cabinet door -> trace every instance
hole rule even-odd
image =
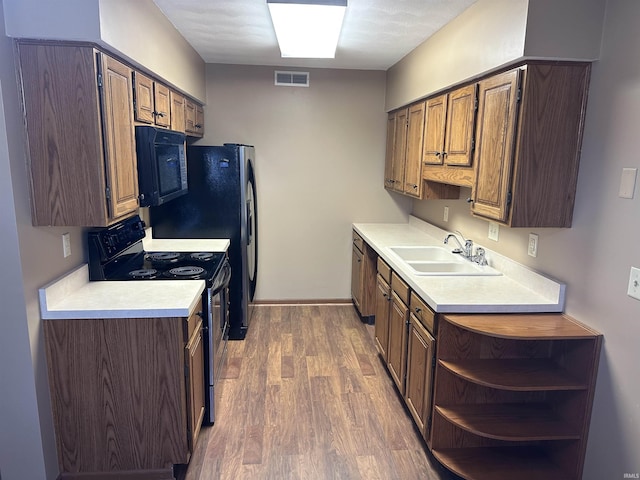
[[[412,313],[410,320],[408,338],[407,369],[405,399],[410,412],[425,439],[429,438],[427,429],[431,408],[431,399],[433,372],[435,340],[420,323]]]
[[[118,61],[104,54],[98,54],[101,59],[103,83],[102,94],[104,143],[107,180],[107,197],[110,217],[114,219],[135,211],[138,207],[138,187],[135,146],[135,135],[132,106],[133,102],[132,79],[132,70]]]
[[[196,135],[202,137],[204,134],[204,110],[202,105],[196,103],[195,112],[195,131]]]
[[[153,80],[146,76],[138,72],[133,72],[134,84],[134,112],[136,121],[150,124],[154,123],[154,115]]]
[[[407,126],[408,109],[404,109],[396,112],[396,120],[394,140],[393,159],[393,170],[392,174],[393,182],[393,190],[403,193],[404,191],[404,178],[406,154]]]
[[[476,94],[476,83],[453,91],[448,95],[447,110],[447,119],[446,138],[444,148],[444,163],[448,165],[465,166],[472,166],[473,131],[475,116]]]
[[[423,162],[426,164],[433,164],[437,165],[443,163],[443,153],[445,136],[446,118],[447,94],[427,100],[425,114],[425,125],[423,155]]]
[[[393,189],[393,164],[395,148],[396,112],[391,112],[388,116],[387,126],[386,147],[385,161],[384,180],[384,187],[388,189]]]
[[[503,222],[507,220],[509,204],[514,154],[520,70],[516,69],[479,82],[479,100],[475,159],[476,175],[472,209],[475,214]]]
[[[404,380],[406,360],[407,325],[409,313],[407,307],[393,291],[392,293],[392,304],[389,316],[388,365],[389,371],[401,394],[404,394],[405,385]]]
[[[204,416],[205,409],[204,390],[204,354],[202,332],[202,321],[200,321],[185,348],[187,375],[187,386],[186,390],[187,394],[188,433],[189,450],[193,453],[200,430]]]
[[[170,114],[171,124],[171,129],[177,131],[185,133],[185,98],[180,94],[171,90],[170,92],[171,110]]]
[[[377,277],[376,290],[375,321],[374,331],[375,335],[375,343],[378,350],[384,360],[388,360],[389,319],[391,304],[391,298],[390,287],[379,274]]]
[[[351,290],[353,302],[360,312],[361,309],[362,290],[363,262],[363,253],[353,244],[352,255],[352,265]]]
[[[404,193],[419,198],[421,197],[422,189],[422,158],[425,109],[425,101],[410,107],[408,114],[408,122],[406,146],[406,152],[404,182]]]
[[[159,126],[169,128],[171,124],[170,111],[171,105],[169,88],[155,81],[154,86],[154,96],[155,118],[155,124]]]

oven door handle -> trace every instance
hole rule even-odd
[[[220,291],[228,286],[230,281],[231,275],[231,268],[229,263],[226,259],[222,266],[221,271],[218,278],[220,279],[219,282],[215,282],[219,285],[212,291],[212,296],[216,295]]]

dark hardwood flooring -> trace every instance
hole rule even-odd
[[[229,341],[227,360],[220,385],[214,427],[204,427],[188,469],[177,472],[177,478],[188,480],[241,479],[350,479],[447,480],[456,478],[434,460],[416,429],[375,348],[373,341],[373,327],[362,324],[352,305],[322,305],[268,306],[257,306],[245,341]]]

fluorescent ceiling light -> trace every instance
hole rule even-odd
[[[267,0],[272,20],[281,52],[281,57],[300,58],[334,58],[343,19],[348,0]]]

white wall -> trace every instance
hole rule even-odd
[[[274,86],[274,67],[263,67],[209,64],[207,68],[207,107],[205,111],[206,136],[199,144],[246,143],[255,145],[259,228],[259,267],[257,297],[261,300],[342,299],[350,297],[351,224],[355,222],[405,222],[410,205],[409,198],[388,193],[383,189],[386,119],[384,108],[385,73],[380,71],[333,70],[310,69],[310,88]]]
[[[640,2],[628,0],[607,1],[600,59],[593,66],[573,223],[570,229],[501,229],[498,243],[487,239],[488,222],[472,217],[464,200],[414,202],[413,212],[418,216],[450,230],[459,229],[467,236],[567,284],[566,313],[604,333],[604,346],[600,364],[584,474],[584,480],[622,479],[625,473],[640,474],[640,385],[637,371],[640,364],[640,302],[626,295],[630,266],[640,267],[640,189],[632,200],[617,197],[623,167],[640,168],[637,143],[640,120],[640,63],[637,59],[640,37],[637,21],[640,16]],[[526,255],[529,231],[539,234],[539,254],[535,259]],[[444,205],[451,207],[449,223],[442,222]],[[462,199],[469,191],[463,191]]]

